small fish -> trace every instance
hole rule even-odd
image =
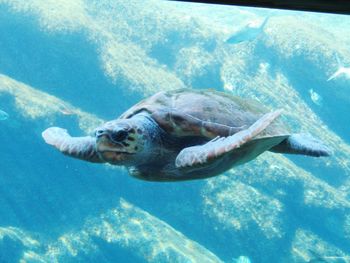
[[[0,121],[7,120],[9,118],[9,114],[4,111],[0,110]]]
[[[76,113],[72,111],[72,110],[64,108],[60,108],[59,111],[64,115],[73,115]]]
[[[329,81],[338,77],[339,77],[339,76],[344,74],[346,78],[350,79],[350,67],[343,67],[345,66],[341,63],[339,58],[337,54],[336,55],[336,59],[338,64],[338,68],[336,72],[327,79],[327,81]]]
[[[322,97],[316,92],[312,89],[309,89],[309,91],[310,97],[313,102],[314,103],[319,106],[323,105],[322,104]]]
[[[253,26],[249,24],[244,27],[229,38],[226,41],[227,43],[232,44],[237,44],[246,41],[251,41],[255,39],[262,33],[267,22],[269,18],[270,17],[266,17],[259,27],[255,27],[257,26],[253,27]]]
[[[75,115],[76,113],[74,109],[70,106],[64,103],[60,103],[58,106],[58,110],[64,115]]]

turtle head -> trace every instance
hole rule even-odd
[[[147,123],[147,121],[141,118],[131,118],[129,119],[119,119],[107,122],[95,130],[96,144],[96,149],[101,158],[108,163],[119,165],[134,165],[148,158],[147,152],[150,148],[151,141],[150,139],[152,131]]]

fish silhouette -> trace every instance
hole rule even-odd
[[[257,38],[263,31],[265,26],[268,21],[269,17],[266,17],[262,23],[259,27],[253,27],[250,25],[249,24],[244,27],[229,38],[225,41],[228,43],[231,44],[236,44],[247,41],[251,41]]]
[[[4,111],[0,110],[0,121],[1,121],[5,120],[9,118],[9,114]]]
[[[344,74],[346,78],[349,78],[350,80],[350,67],[344,67],[344,66],[341,62],[337,54],[336,55],[336,59],[338,64],[338,68],[336,72],[330,76],[327,80],[328,81],[332,80]]]

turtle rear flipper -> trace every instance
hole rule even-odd
[[[189,147],[182,150],[177,157],[175,163],[177,168],[181,169],[197,167],[201,167],[220,159],[226,155],[233,152],[250,141],[256,136],[263,131],[280,115],[282,111],[278,110],[270,113],[268,113],[263,116],[247,129],[238,132],[230,136],[226,137],[218,137],[214,139],[203,145]],[[264,149],[262,152],[267,149]]]
[[[287,138],[277,145],[270,149],[270,151],[279,153],[292,154],[298,154],[311,156],[316,157],[327,156],[331,155],[331,150],[323,144],[318,140],[308,134],[293,134]]]
[[[57,127],[51,127],[42,132],[42,136],[46,143],[53,146],[61,152],[66,155],[76,158],[91,162],[102,163],[105,162],[100,159],[95,149],[95,138],[90,136],[82,137],[72,137],[68,134],[67,130]]]

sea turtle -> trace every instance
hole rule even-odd
[[[53,127],[49,128],[42,133],[44,140],[66,155],[91,162],[126,166],[131,175],[140,179],[152,181],[176,181],[206,178],[218,175],[233,167],[250,161],[265,151],[299,154],[314,156],[329,156],[329,149],[310,135],[290,134],[281,121],[275,119],[281,114],[281,110],[270,112],[260,103],[229,95],[223,92],[212,90],[200,90],[182,89],[178,90],[160,92],[138,103],[121,115],[118,119],[107,122],[96,129],[94,137],[90,136],[82,137],[71,137],[64,128]]]

